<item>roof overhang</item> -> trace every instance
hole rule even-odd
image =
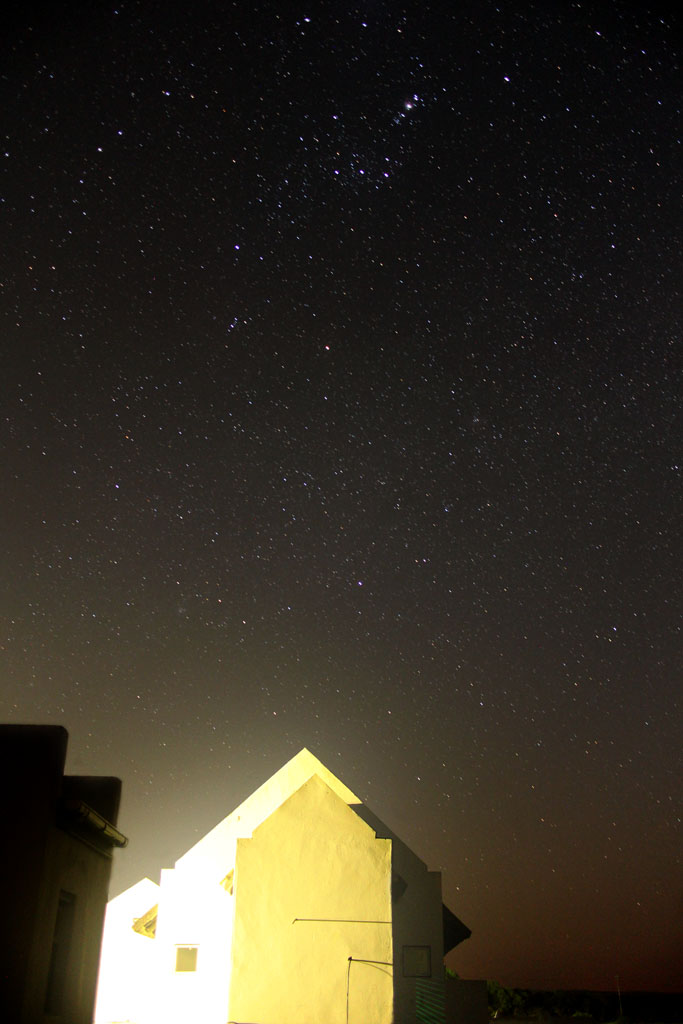
[[[444,904],[442,904],[444,956],[462,942],[471,936],[471,930]]]

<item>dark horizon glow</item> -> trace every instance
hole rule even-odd
[[[3,37],[2,284],[2,719],[65,724],[70,734],[68,772],[117,775],[124,781],[120,825],[131,845],[115,857],[112,894],[171,863],[305,745],[434,869],[442,869],[445,901],[474,933],[447,961],[461,974],[521,987],[615,989],[676,990],[683,942],[681,871],[681,415],[680,20],[654,6],[467,2],[433,12],[428,5],[167,4],[135,0],[118,6],[80,3],[18,15]]]

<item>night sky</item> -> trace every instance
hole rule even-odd
[[[461,975],[532,987],[677,988],[683,941],[681,871],[681,373],[682,283],[680,22],[660,5],[529,2],[387,3],[187,3],[134,1],[25,7],[2,32],[2,226],[1,659],[0,708],[3,720],[63,724],[70,732],[69,772],[118,775],[125,786],[119,824],[131,843],[115,860],[112,895],[173,861],[300,749],[307,745],[443,878],[445,900],[474,932],[448,961]]]

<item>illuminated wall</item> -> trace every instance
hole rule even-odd
[[[220,878],[177,869],[162,871],[157,935],[159,983],[157,991],[158,1020],[164,1024],[225,1024],[230,976],[229,972],[232,928],[233,897],[220,883]]]
[[[154,1010],[153,979],[156,967],[156,944],[154,940],[154,920],[150,922],[149,933],[134,930],[133,924],[158,904],[160,887],[149,879],[144,879],[109,902],[105,918],[95,1012],[95,1022],[127,1021],[142,1022],[150,1019],[150,1012]]]
[[[247,839],[238,841],[235,875],[235,915],[229,1019],[239,1021],[276,1021],[280,1024],[300,1024],[304,1021],[346,1024],[348,984],[349,1023],[388,1024],[392,1021],[391,841],[380,839],[319,777],[312,777]]]
[[[111,903],[106,923],[96,1024],[129,1021],[139,1024],[225,1024],[226,1020],[262,1024],[412,1024],[419,999],[443,999],[443,954],[440,875],[433,873],[309,752],[303,750],[176,862],[175,868],[162,870],[160,885],[144,893],[136,886]]]
[[[237,838],[246,838],[312,776],[317,775],[348,805],[361,805],[361,800],[312,754],[307,749],[303,749],[281,768],[176,862],[176,867],[222,877],[221,872],[225,873],[226,858],[233,867]]]

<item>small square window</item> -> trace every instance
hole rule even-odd
[[[175,969],[176,973],[183,972],[195,972],[197,968],[197,960],[198,946],[178,946],[176,949],[176,962]]]
[[[403,946],[403,977],[409,977],[428,978],[432,976],[431,965],[431,947],[427,946]]]

